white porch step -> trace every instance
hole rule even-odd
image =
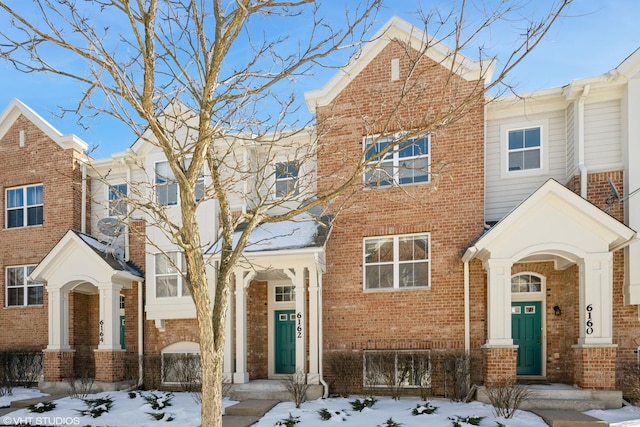
[[[229,392],[229,398],[241,401],[253,399],[262,400],[267,400],[290,401],[293,399],[291,395],[286,389],[282,381],[276,380],[255,380],[245,384],[233,384]],[[308,400],[314,400],[320,398],[323,393],[323,387],[320,385],[309,385],[306,396]]]

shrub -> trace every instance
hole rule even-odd
[[[348,398],[352,391],[359,388],[362,381],[362,353],[353,351],[337,351],[326,354],[325,363],[331,373],[330,380],[332,389],[338,394],[343,397]]]
[[[299,408],[301,404],[305,401],[306,397],[306,393],[309,387],[309,385],[306,380],[306,375],[301,371],[296,371],[291,377],[283,381],[284,386],[287,391],[292,395],[296,408]]]
[[[104,398],[90,399],[83,399],[83,401],[87,407],[87,409],[77,411],[83,416],[91,416],[92,418],[96,418],[100,416],[105,412],[109,412],[113,405],[113,399],[109,396],[105,396]]]
[[[158,395],[152,392],[151,391],[148,395],[141,394],[142,398],[150,405],[153,410],[160,410],[172,405],[173,393],[169,392],[170,393],[165,393]]]
[[[300,422],[299,417],[295,417],[290,414],[292,413],[289,413],[289,417],[276,422],[275,426],[293,427],[294,425],[299,423]]]
[[[327,421],[331,419],[335,416],[336,416],[340,417],[344,422],[345,418],[342,415],[341,411],[330,411],[325,408],[321,408],[323,409],[318,410],[318,415],[319,413],[321,419],[325,421]]]
[[[356,399],[355,401],[349,402],[353,409],[354,410],[361,412],[365,408],[370,408],[374,406],[374,405],[377,401],[378,400],[372,397],[368,397],[360,401],[360,399]]]
[[[529,398],[530,394],[530,390],[526,387],[516,384],[514,380],[504,379],[500,385],[491,388],[487,388],[486,392],[489,399],[494,408],[494,412],[496,416],[500,416],[508,419],[512,417],[523,402]]]
[[[42,402],[31,405],[27,408],[30,412],[41,413],[47,412],[51,411],[56,408],[56,404],[55,403],[50,401],[45,401],[47,402]]]
[[[395,422],[395,421],[390,418],[387,420],[382,424],[378,425],[378,427],[399,427],[403,424]]]
[[[412,413],[414,416],[426,414],[432,414],[436,412],[438,408],[434,406],[433,406],[428,402],[423,405],[418,404],[412,411]]]
[[[455,427],[462,427],[461,423],[464,423],[476,426],[479,426],[481,422],[485,417],[479,417],[469,416],[465,417],[455,416],[455,418],[453,417],[448,417],[448,419],[452,421],[452,426]]]

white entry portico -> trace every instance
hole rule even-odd
[[[123,356],[114,354],[125,352],[121,345],[120,334],[120,297],[122,289],[131,289],[134,282],[143,282],[143,274],[121,258],[105,244],[88,235],[69,230],[52,250],[31,273],[30,280],[44,283],[48,294],[48,345],[45,351],[45,362],[47,357],[67,361],[61,363],[72,366],[59,366],[57,372],[48,371],[45,363],[45,383],[53,383],[63,381],[67,375],[73,374],[73,362],[75,349],[70,340],[70,295],[97,296],[98,321],[88,327],[97,329],[86,334],[88,336],[97,336],[97,343],[89,342],[85,344],[95,350],[95,377],[97,382],[106,383],[119,382],[118,366],[111,363],[101,367],[99,361],[118,359],[123,360]]]
[[[484,350],[513,347],[511,316],[511,287],[512,267],[515,263],[553,261],[556,270],[561,270],[577,264],[579,273],[578,337],[574,342],[574,359],[586,351],[606,348],[615,357],[615,346],[613,342],[613,252],[630,244],[635,238],[635,232],[620,222],[554,180],[549,180],[503,219],[479,238],[465,253],[463,260],[468,262],[475,258],[481,260],[487,276],[487,339]],[[575,361],[574,379],[579,386],[588,387],[580,370],[586,368],[583,362]]]

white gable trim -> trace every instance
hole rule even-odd
[[[495,61],[491,60],[485,63],[473,60],[455,51],[395,15],[382,27],[360,51],[353,56],[349,63],[344,67],[321,89],[305,92],[305,100],[310,111],[315,112],[316,107],[327,105],[391,42],[396,39],[404,42],[420,50],[428,43],[429,47],[426,51],[426,56],[448,68],[452,69],[463,78],[470,81],[483,79],[487,84],[492,77]]]
[[[541,243],[545,246],[544,251],[550,253],[555,248],[560,251],[564,249],[577,256],[587,249],[576,245],[580,241],[590,241],[610,252],[626,247],[636,239],[636,232],[554,180],[549,180],[537,190],[477,241],[474,245],[467,249],[463,257],[464,262],[476,258],[485,261],[494,255],[495,250],[500,252],[500,258],[509,258],[514,262],[525,255],[522,243],[516,244],[512,236],[516,233],[529,242],[530,254],[534,254],[532,247],[538,252],[542,250]],[[574,227],[564,229],[553,238],[543,237],[543,230],[531,228],[536,224],[538,228],[555,226],[554,222],[565,224],[574,223]],[[541,223],[540,218],[545,219]]]
[[[2,139],[20,115],[24,116],[61,147],[64,149],[73,149],[79,152],[83,152],[87,150],[88,144],[78,137],[72,134],[64,135],[43,118],[21,101],[14,98],[0,115],[0,139]]]

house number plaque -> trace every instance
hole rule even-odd
[[[594,331],[593,326],[592,313],[593,309],[592,304],[590,304],[586,306],[587,317],[586,315],[586,329],[585,331],[587,335],[591,335]]]
[[[296,315],[297,321],[296,325],[297,323],[296,330],[297,338],[302,339],[302,322],[301,324],[302,315],[299,311]]]
[[[104,341],[104,322],[102,319],[99,323],[100,327],[99,336],[99,340],[102,344]]]

